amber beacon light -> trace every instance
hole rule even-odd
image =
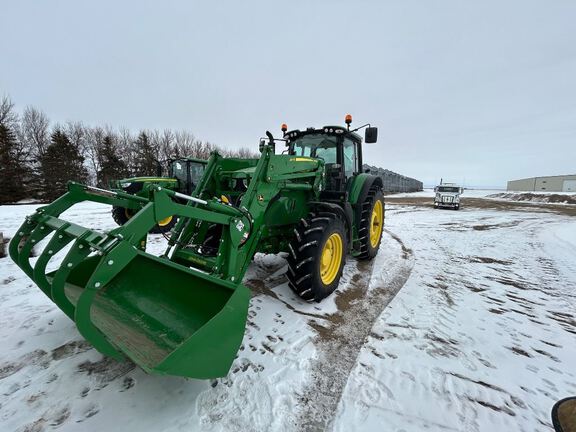
[[[349,130],[350,125],[352,122],[352,118],[351,114],[347,114],[345,117],[345,122],[347,125]]]

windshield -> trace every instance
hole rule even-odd
[[[445,192],[458,193],[460,189],[459,187],[447,186],[439,186],[437,190],[439,191],[437,192]]]
[[[190,171],[191,179],[192,183],[197,184],[201,178],[204,172],[204,168],[205,166],[204,164],[191,162],[190,165]]]
[[[320,134],[308,134],[296,140],[292,143],[292,148],[295,156],[303,156],[323,159],[327,164],[332,163],[336,163],[337,157],[336,149],[337,137]]]

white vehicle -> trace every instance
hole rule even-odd
[[[440,185],[439,185],[434,188],[435,193],[434,206],[436,208],[444,207],[459,210],[460,206],[460,196],[463,192],[463,188],[451,183],[445,183]]]

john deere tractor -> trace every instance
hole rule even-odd
[[[203,378],[219,377],[227,374],[243,338],[251,291],[241,282],[254,253],[287,253],[289,287],[304,300],[318,303],[337,288],[347,255],[363,260],[372,259],[378,251],[384,222],[384,205],[380,178],[362,172],[362,138],[356,133],[361,127],[350,131],[351,117],[347,116],[346,127],[334,126],[289,131],[283,124],[283,138],[275,140],[270,132],[260,145],[260,159],[223,158],[218,152],[213,152],[194,191],[184,193],[159,185],[150,186],[147,197],[71,183],[66,194],[28,217],[11,241],[9,250],[12,258],[37,284],[41,290],[75,322],[81,334],[103,354],[117,358],[127,357],[148,372]],[[104,234],[58,218],[62,212],[80,201],[93,201],[131,209],[134,213],[127,223]],[[168,217],[178,217],[164,253],[157,257],[146,250],[146,236],[153,227]],[[45,271],[50,259],[66,247],[67,251],[56,271]],[[30,263],[31,249],[43,239],[46,247],[34,263]],[[376,142],[377,129],[366,124],[365,142]],[[286,148],[281,154],[276,154],[276,141],[282,141]]]
[[[162,177],[161,163],[158,163],[158,176],[154,177],[135,177],[111,181],[110,186],[111,190],[116,191],[120,191],[144,197],[148,196],[150,187],[157,185],[172,190],[188,194],[192,192],[202,176],[206,165],[207,161],[193,158],[168,159],[168,173],[169,177]],[[118,206],[113,206],[112,211],[112,217],[118,225],[123,225],[134,215],[137,210]],[[151,233],[165,233],[170,231],[176,223],[176,218],[170,216],[165,219],[160,221],[152,228]]]

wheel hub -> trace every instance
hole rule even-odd
[[[370,242],[372,247],[375,248],[377,247],[381,237],[383,226],[383,208],[381,200],[377,200],[374,205],[371,218],[370,231]]]
[[[337,233],[333,233],[326,241],[321,253],[320,266],[320,276],[323,284],[328,285],[334,281],[339,271],[343,255],[343,244],[342,237]]]

